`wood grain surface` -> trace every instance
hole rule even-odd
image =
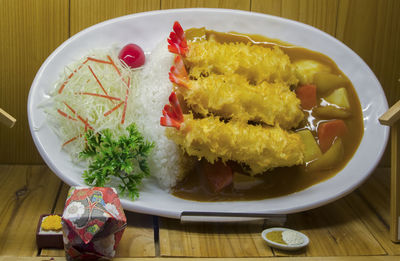
[[[16,124],[11,130],[3,125],[0,126],[0,163],[36,163],[41,162],[41,158],[36,151],[29,130],[27,119],[27,99],[30,86],[38,69],[50,53],[68,37],[68,18],[69,2],[64,0],[0,0],[0,95],[0,107],[18,119]]]
[[[177,220],[161,219],[160,226],[160,256],[205,257],[254,257],[259,256],[263,257],[274,256],[347,256],[370,255],[384,255],[386,251],[360,218],[346,201],[342,199],[327,206],[302,213],[290,215],[285,226],[305,233],[310,239],[310,245],[305,249],[294,252],[290,252],[267,248],[260,236],[260,232],[268,227],[261,224],[224,225],[218,224],[198,224],[182,225]]]
[[[388,240],[390,237],[389,231],[390,217],[390,209],[389,211],[390,204],[389,200],[390,196],[390,169],[381,169],[379,175],[375,174],[369,179],[355,192],[346,197],[346,201],[361,220],[370,231],[373,231],[373,234],[376,239],[389,255],[400,255],[400,244],[394,244]],[[373,211],[375,215],[368,215],[369,211]]]
[[[33,144],[27,123],[26,104],[29,87],[40,65],[55,48],[70,36],[96,23],[119,16],[152,10],[176,8],[202,7],[238,9],[263,13],[289,18],[314,26],[340,39],[362,57],[375,73],[380,81],[391,105],[400,99],[400,18],[400,1],[396,0],[209,0],[80,0],[0,0],[0,35],[1,39],[0,52],[0,107],[7,111],[17,119],[17,123],[12,130],[0,125],[0,148],[8,148],[0,150],[0,163],[43,163]],[[381,166],[389,166],[390,162],[388,152],[381,162]]]
[[[322,261],[320,260],[329,261],[364,261],[368,260],[379,261],[398,261],[398,256],[368,256],[370,257],[362,256],[358,256],[354,257],[348,256],[346,257],[324,257],[322,260],[321,257],[298,257],[294,258],[290,257],[279,257],[259,258],[254,260],[273,261],[294,261],[292,260],[301,261]],[[0,261],[26,261],[30,260],[37,261],[66,261],[65,257],[28,257],[6,256],[0,256]],[[179,261],[183,260],[188,261],[198,261],[200,258],[186,258],[182,259],[181,257],[175,258],[176,257],[168,258],[158,257],[156,258],[134,258],[135,261],[166,261],[164,260],[173,261]],[[250,258],[201,258],[202,261],[248,261]],[[113,258],[112,261],[132,261],[132,258]]]
[[[160,0],[117,0],[119,1],[111,0],[87,0],[83,1],[79,0],[71,0],[70,13],[70,36],[71,36],[88,27],[97,23],[117,17],[142,12],[156,10],[160,9]]]
[[[196,8],[200,7],[209,8],[219,8],[236,9],[250,11],[250,0],[161,0],[161,9],[165,9],[186,8]]]
[[[175,220],[160,218],[160,256],[205,257],[254,257],[273,256],[273,252],[270,248],[266,248],[264,242],[260,236],[260,234],[263,229],[263,221],[253,223],[233,224],[225,224],[195,223],[181,224],[179,220]]]
[[[399,156],[400,152],[400,122],[398,121],[392,126],[391,155],[391,164],[392,162],[391,171],[391,179],[390,183],[391,185],[390,189],[391,193],[390,200],[390,213],[391,219],[389,224],[390,226],[391,238],[393,242],[400,242],[400,160]]]
[[[385,91],[390,106],[400,99],[400,19],[398,19],[400,14],[400,1],[396,0],[386,0],[382,1],[370,0],[341,0],[338,12],[338,20],[336,37],[354,50],[357,54],[361,56],[374,72],[380,81]]]
[[[336,30],[337,18],[338,0],[306,0],[300,1],[282,0],[253,0],[251,10],[257,12],[269,14],[286,18],[302,22],[311,25],[324,31],[334,36]]]
[[[344,198],[322,207],[301,213],[289,215],[285,226],[305,233],[311,240],[308,247],[299,251],[291,252],[276,250],[267,246],[260,236],[261,231],[270,226],[268,222],[261,221],[246,223],[220,224],[210,223],[189,223],[181,224],[178,220],[155,217],[148,215],[126,212],[128,226],[118,247],[116,260],[126,260],[133,257],[143,260],[157,260],[184,257],[189,260],[201,257],[205,260],[245,260],[241,258],[271,258],[278,257],[282,260],[322,260],[340,260],[364,260],[368,259],[379,260],[397,260],[390,257],[400,257],[400,244],[395,244],[390,240],[389,231],[390,216],[389,205],[390,169],[378,168],[364,185]],[[36,165],[0,165],[0,237],[0,260],[11,260],[3,256],[41,257],[43,261],[56,257],[65,258],[64,250],[44,249],[37,249],[35,239],[36,226],[40,215],[50,213],[62,213],[67,193],[69,187],[61,182],[46,166]]]
[[[1,193],[0,210],[0,255],[31,256],[35,256],[39,253],[36,244],[36,230],[38,221],[41,214],[50,213],[52,212],[61,182],[48,168],[42,165],[38,166],[0,166],[0,189]]]

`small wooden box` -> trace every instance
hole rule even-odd
[[[50,215],[51,214],[44,214],[46,215],[41,215],[37,226],[36,235],[36,242],[39,249],[42,248],[51,248],[62,249],[64,248],[63,239],[63,235],[62,230],[60,231],[42,231],[41,229],[41,225],[44,218]]]

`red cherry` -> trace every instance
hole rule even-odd
[[[119,54],[119,59],[125,62],[129,67],[133,68],[137,68],[141,66],[145,63],[145,56],[143,50],[138,45],[134,44],[129,44],[122,48],[122,49]]]

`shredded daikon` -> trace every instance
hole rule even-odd
[[[116,50],[94,50],[86,56],[69,66],[65,68],[64,73],[55,85],[55,88],[51,94],[52,106],[46,108],[50,124],[61,140],[60,146],[71,154],[72,159],[79,160],[79,153],[85,148],[85,142],[84,133],[91,128],[95,133],[100,132],[105,129],[110,129],[115,138],[126,133],[126,127],[132,123],[132,118],[129,114],[131,110],[127,110],[130,97],[135,87],[139,85],[139,70],[132,70],[118,59]]]

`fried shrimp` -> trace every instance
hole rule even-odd
[[[270,48],[237,42],[233,43],[220,43],[211,39],[187,42],[182,27],[176,22],[168,40],[169,44],[168,48],[170,52],[177,54],[174,65],[170,68],[169,79],[175,84],[185,103],[194,113],[183,114],[175,92],[171,93],[169,100],[170,104],[165,105],[160,122],[161,126],[174,127],[166,130],[167,137],[174,141],[184,151],[189,155],[204,158],[211,163],[218,161],[235,161],[246,166],[247,171],[252,175],[260,174],[274,168],[304,164],[304,145],[299,134],[284,130],[297,127],[304,117],[303,113],[300,108],[300,102],[295,93],[290,90],[290,85],[298,82],[289,58],[279,47]],[[253,125],[248,121],[266,124]]]
[[[175,127],[167,130],[167,136],[177,144],[189,155],[204,158],[212,163],[219,159],[226,161],[233,160],[246,165],[250,168],[249,173],[253,175],[260,174],[270,169],[277,167],[298,165],[303,163],[304,159],[304,146],[299,135],[295,133],[290,133],[277,126],[273,127],[266,127],[250,125],[246,123],[233,120],[226,123],[222,121],[217,117],[209,117],[201,119],[194,119],[192,114],[183,114],[176,95],[173,91],[169,98],[170,103],[165,106],[163,112],[163,116],[160,120],[161,126]]]
[[[198,78],[203,75],[208,75],[212,73],[221,74],[241,74],[246,76],[249,81],[257,84],[263,81],[272,82],[284,82],[290,85],[298,84],[298,80],[295,75],[295,69],[292,65],[288,56],[278,47],[269,48],[258,45],[247,44],[243,43],[220,43],[211,39],[209,40],[191,41],[187,42],[182,28],[178,22],[175,22],[173,29],[168,40],[169,44],[169,51],[183,56],[188,67],[190,76],[194,78]]]
[[[171,68],[169,76],[171,81],[179,87],[178,90],[183,96],[187,104],[196,112],[206,116],[211,113],[222,116],[224,118],[231,118],[245,122],[250,121],[263,122],[269,125],[278,125],[285,129],[295,128],[303,120],[304,115],[300,108],[300,102],[295,93],[290,90],[289,86],[281,82],[277,83],[273,83],[263,82],[257,85],[251,85],[243,75],[234,74],[229,76],[216,74],[211,74],[207,77],[201,77],[196,80],[190,80],[187,73],[182,58],[176,55],[175,63]]]

